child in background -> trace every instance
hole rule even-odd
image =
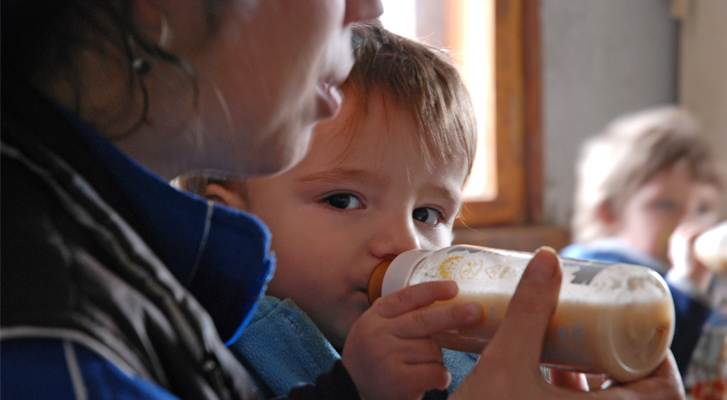
[[[313,142],[305,159],[295,167],[277,176],[237,181],[211,179],[202,175],[188,176],[176,180],[178,186],[207,198],[258,215],[273,233],[272,246],[277,262],[277,269],[251,322],[231,349],[248,369],[265,397],[280,396],[300,382],[311,382],[321,373],[329,370],[342,349],[351,326],[368,307],[367,290],[369,277],[375,266],[413,248],[437,249],[451,244],[453,223],[461,206],[461,192],[470,172],[476,147],[476,123],[470,99],[457,70],[442,52],[374,26],[354,26],[354,46],[357,56],[353,71],[342,87],[345,99],[339,115],[316,126]],[[452,374],[451,392],[476,363],[477,356],[444,349],[441,360]],[[426,398],[446,397],[441,391],[430,391]]]
[[[621,117],[610,124],[604,132],[592,138],[583,146],[578,167],[572,232],[575,242],[561,251],[563,257],[630,263],[648,266],[665,276],[675,302],[676,326],[672,349],[682,376],[686,375],[686,368],[710,310],[708,291],[713,274],[692,257],[674,255],[675,249],[690,246],[696,236],[719,221],[723,185],[715,162],[712,158],[707,145],[699,135],[699,127],[693,117],[683,109],[673,106],[664,106]]]

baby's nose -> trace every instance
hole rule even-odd
[[[405,220],[394,220],[390,219],[382,223],[372,238],[371,243],[371,251],[377,257],[383,259],[392,259],[403,252],[421,247],[421,243],[413,222],[410,217]]]

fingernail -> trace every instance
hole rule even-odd
[[[470,303],[465,306],[464,310],[464,314],[467,321],[479,321],[482,316],[482,307],[477,303]]]
[[[559,261],[556,251],[552,247],[542,246],[535,253],[533,260],[523,276],[523,279],[544,283],[549,281],[553,276]],[[552,257],[552,260],[547,260],[546,257]]]
[[[459,292],[458,284],[454,281],[443,281],[448,292],[451,293],[451,297],[452,297],[456,296]]]

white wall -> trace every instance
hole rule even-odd
[[[544,208],[546,221],[567,228],[572,208],[572,195],[574,183],[574,167],[579,147],[584,139],[597,132],[618,115],[654,105],[677,101],[694,113],[702,122],[707,140],[727,172],[727,22],[727,0],[541,0],[542,51],[543,55],[543,80]],[[682,11],[673,18],[669,11],[673,6]],[[727,211],[727,196],[723,205]]]
[[[679,101],[700,119],[709,142],[714,152],[723,162],[727,164],[727,22],[727,0],[690,0],[685,2],[685,10],[681,19],[681,29],[679,73]],[[724,207],[727,211],[727,196],[725,196]]]
[[[574,180],[574,167],[579,147],[583,139],[599,131],[612,119],[623,113],[677,100],[678,23],[670,16],[670,0],[541,0],[543,96],[544,196],[544,214],[547,222],[566,227],[570,219]],[[727,0],[712,0],[726,4]]]

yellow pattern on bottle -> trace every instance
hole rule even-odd
[[[457,268],[457,264],[463,259],[463,256],[453,256],[455,257],[450,257],[446,259],[440,264],[439,269],[439,274],[441,278],[449,280],[454,278],[454,272]]]
[[[471,260],[462,266],[459,272],[459,278],[462,280],[470,280],[475,279],[483,268],[483,262],[480,260]]]

